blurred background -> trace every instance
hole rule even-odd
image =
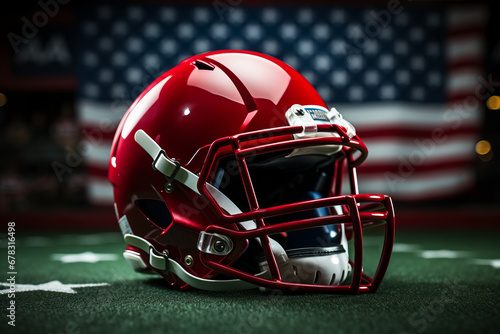
[[[319,92],[330,107],[335,106],[353,125],[370,150],[368,159],[358,172],[361,192],[383,193],[393,196],[400,226],[495,226],[500,219],[499,201],[500,111],[500,23],[489,2],[392,0],[386,1],[262,1],[240,0],[188,1],[92,1],[40,0],[2,11],[0,23],[0,215],[3,221],[16,221],[19,228],[115,228],[111,185],[106,181],[109,151],[116,126],[131,103],[156,77],[189,56],[213,50],[243,49],[261,52],[281,59],[303,74]]]

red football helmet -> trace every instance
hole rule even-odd
[[[353,126],[334,108],[329,110],[317,92],[299,73],[283,62],[262,54],[240,51],[221,51],[203,54],[186,59],[153,82],[136,100],[124,116],[117,130],[112,146],[109,169],[109,179],[114,187],[115,212],[127,246],[124,256],[136,271],[155,271],[173,285],[210,290],[233,290],[260,287],[295,291],[360,293],[376,291],[387,269],[394,239],[394,214],[390,196],[358,193],[356,167],[367,157],[367,148],[356,134]],[[385,236],[377,269],[372,279],[363,272],[362,261],[363,257],[362,228],[375,225],[385,226]],[[342,175],[348,175],[351,192],[342,193]],[[348,242],[354,251],[352,261],[348,254]]]

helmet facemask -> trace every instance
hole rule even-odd
[[[328,197],[329,196],[335,164],[338,154],[331,155],[309,154],[290,156],[291,150],[253,157],[247,159],[250,177],[261,208],[266,208]],[[344,281],[350,269],[346,238],[343,224],[339,225],[330,225],[270,235],[275,248],[282,247],[281,254],[282,263],[278,263],[279,269],[284,281],[306,284],[337,285]],[[243,211],[248,209],[248,202],[244,193],[241,179],[235,159],[226,158],[220,160],[213,185],[230,199]],[[274,225],[290,221],[327,216],[333,213],[337,214],[341,207],[327,207],[265,218],[263,222],[267,225]],[[269,267],[262,250],[257,247],[251,247],[252,256],[243,256],[232,266],[252,268],[269,272]]]
[[[307,137],[284,140],[283,135],[303,134],[304,127],[293,126],[242,134],[214,142],[209,152],[198,183],[201,192],[215,208],[222,221],[239,223],[241,231],[231,231],[222,224],[208,227],[205,232],[225,235],[231,239],[248,241],[251,256],[243,256],[229,267],[211,261],[202,254],[205,265],[229,275],[233,274],[268,287],[320,291],[334,288],[341,292],[359,292],[362,278],[366,279],[364,288],[374,290],[378,287],[372,286],[372,279],[362,273],[362,243],[361,230],[362,224],[372,224],[374,220],[381,221],[392,220],[392,206],[386,196],[374,195],[358,195],[355,168],[366,156],[366,149],[361,142],[351,138],[342,127],[336,124],[318,124],[316,131],[323,133],[336,133],[337,135]],[[340,286],[354,266],[349,259],[345,223],[355,236],[355,265],[350,286]],[[343,165],[348,165],[352,195],[341,195]],[[359,213],[360,202],[383,203],[384,211]],[[338,148],[333,154],[318,154],[310,153],[323,147]],[[237,212],[228,213],[224,207],[228,201],[238,208]],[[383,258],[377,276],[386,270],[388,258]],[[264,275],[255,276],[259,270],[264,271]],[[389,240],[385,246],[393,245]]]

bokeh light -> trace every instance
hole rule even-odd
[[[500,97],[496,95],[493,95],[488,98],[486,103],[488,108],[491,110],[496,110],[500,109]]]
[[[478,142],[475,147],[476,153],[480,155],[484,155],[488,154],[491,150],[491,143],[486,140],[482,140]]]
[[[7,102],[7,98],[5,94],[1,93],[0,94],[0,107],[4,106]]]

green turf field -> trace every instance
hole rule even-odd
[[[35,235],[16,231],[16,260],[15,327],[8,325],[9,303],[15,298],[9,298],[6,234],[2,234],[3,281],[0,295],[2,314],[1,333],[51,333],[55,334],[114,333],[243,333],[496,333],[500,332],[500,293],[498,289],[500,270],[499,231],[489,232],[398,231],[392,261],[385,279],[377,293],[356,296],[307,294],[277,294],[256,290],[240,292],[219,293],[199,291],[176,291],[165,286],[160,279],[135,273],[130,269],[121,255],[124,246],[119,233],[51,234]],[[378,235],[367,236],[365,253],[368,260],[376,255],[369,255],[372,249],[376,253]]]

